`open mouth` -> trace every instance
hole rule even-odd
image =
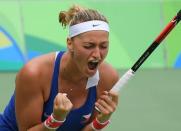
[[[88,67],[90,70],[94,70],[98,67],[99,61],[97,60],[92,60],[94,61],[89,61],[88,63]]]

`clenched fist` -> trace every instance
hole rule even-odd
[[[53,116],[56,120],[62,121],[66,119],[66,117],[70,111],[72,109],[73,105],[69,99],[68,100],[67,94],[63,93],[58,93],[54,100]]]

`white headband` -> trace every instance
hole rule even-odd
[[[73,37],[82,33],[95,30],[101,30],[109,32],[109,26],[106,22],[98,20],[91,20],[93,21],[89,21],[77,24],[69,27],[69,38]]]

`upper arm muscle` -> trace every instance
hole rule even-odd
[[[33,69],[26,67],[24,67],[17,76],[16,80],[15,103],[16,116],[19,130],[26,130],[31,127],[39,123],[41,123],[41,116],[43,108],[43,97],[42,92],[40,86],[40,84],[38,84],[38,73]]]

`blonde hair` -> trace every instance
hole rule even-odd
[[[84,22],[94,20],[98,20],[103,21],[108,23],[108,22],[105,16],[104,16],[97,11],[92,9],[88,9],[81,7],[77,5],[72,6],[68,11],[61,11],[59,14],[59,19],[60,25],[61,23],[63,27],[66,27],[68,25],[73,25]]]

